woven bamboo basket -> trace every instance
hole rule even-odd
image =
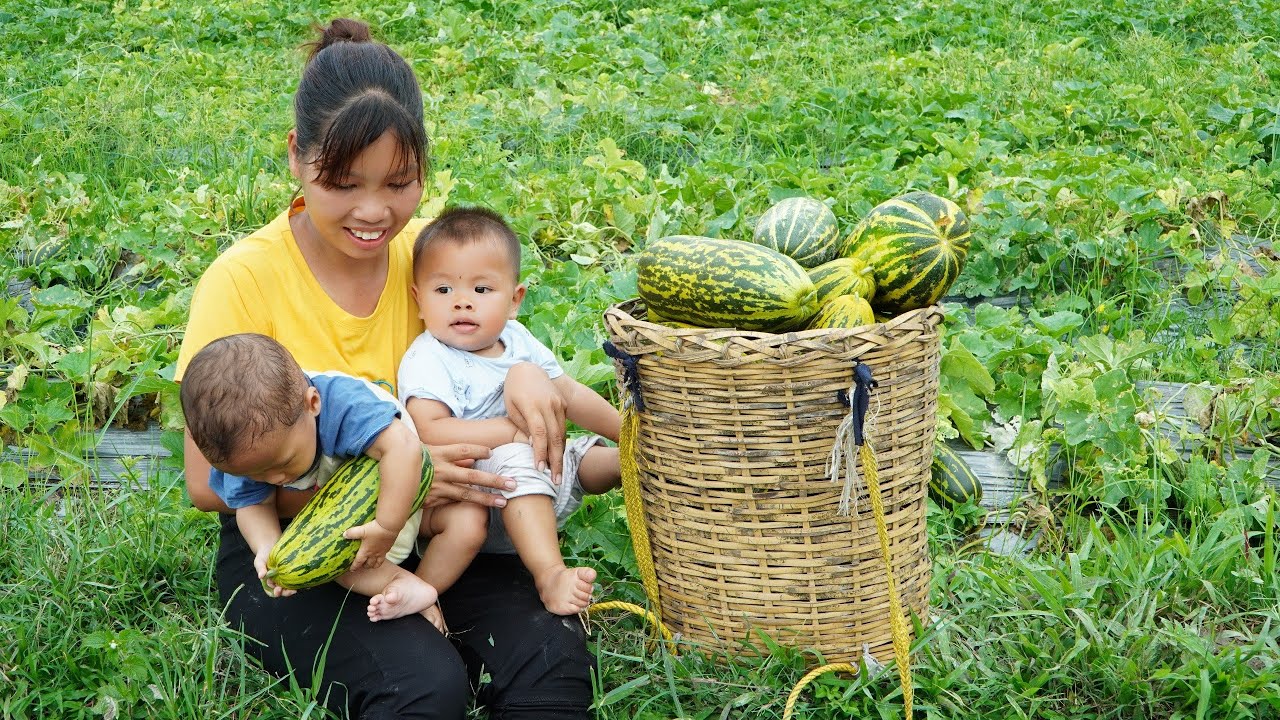
[[[646,322],[643,302],[636,299],[610,308],[604,317],[614,347],[634,359],[641,400],[634,443],[643,505],[663,624],[687,640],[748,653],[760,630],[782,643],[819,650],[829,662],[856,662],[867,651],[881,663],[893,656],[888,575],[865,482],[856,483],[849,514],[838,514],[843,483],[831,481],[828,464],[841,422],[851,412],[845,404],[858,362],[868,365],[878,383],[867,412],[866,437],[874,451],[897,594],[906,611],[927,623],[931,564],[926,544],[925,501],[933,451],[938,386],[940,309],[936,306],[906,313],[886,323],[858,328],[773,334],[728,330],[678,329]],[[630,392],[621,361],[617,367],[624,392]]]

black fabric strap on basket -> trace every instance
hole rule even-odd
[[[864,426],[865,416],[869,407],[870,391],[878,386],[878,382],[874,378],[870,367],[863,363],[856,363],[854,369],[854,379],[855,387],[852,400],[846,390],[837,390],[837,400],[845,406],[850,408],[854,416],[853,428],[855,446],[862,446],[864,442]]]
[[[623,368],[623,384],[630,393],[634,409],[639,412],[645,409],[638,373],[638,358],[620,349],[610,341],[606,340],[602,346],[605,353],[611,358],[621,363]]]

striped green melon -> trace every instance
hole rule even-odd
[[[343,534],[347,529],[370,522],[375,518],[380,482],[378,460],[363,454],[344,463],[303,508],[285,530],[270,552],[267,563],[269,578],[283,588],[298,589],[313,587],[338,578],[349,569],[358,552],[360,541],[344,539]],[[414,510],[420,507],[429,489],[434,472],[429,456],[424,452],[421,484],[413,506]]]
[[[940,505],[950,508],[969,502],[976,504],[982,501],[982,486],[980,480],[960,455],[944,443],[939,442],[935,446],[934,459],[931,466],[931,477],[929,485],[929,495]]]
[[[66,245],[66,237],[52,237],[35,244],[29,252],[19,251],[15,253],[15,258],[19,266],[30,267],[38,266],[50,260],[60,253]]]
[[[646,310],[646,321],[652,323],[677,328],[697,328],[697,326],[665,318],[651,310]]]
[[[802,327],[817,311],[816,291],[810,278],[794,260],[769,248],[745,242],[679,235],[653,241],[637,258],[637,288],[648,309],[663,318],[700,327],[771,331],[783,331]]]
[[[875,296],[875,285],[872,270],[865,262],[854,258],[838,258],[807,271],[816,286],[820,306],[825,305],[836,297],[843,295],[857,295],[869,301]]]
[[[794,259],[803,267],[812,268],[837,257],[838,225],[835,215],[825,204],[808,197],[794,197],[782,200],[771,207],[759,218],[754,229],[753,242],[775,250]]]
[[[837,296],[826,303],[809,323],[808,329],[854,328],[876,323],[871,306],[864,298],[853,294]]]
[[[877,290],[873,303],[878,312],[896,314],[934,304],[947,292],[963,267],[969,250],[970,232],[967,216],[955,203],[927,192],[917,191],[887,201],[875,207],[856,227],[840,248],[841,256],[859,259],[871,266]]]

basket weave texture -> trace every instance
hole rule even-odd
[[[645,517],[659,589],[662,620],[670,629],[695,642],[744,651],[743,639],[758,644],[757,630],[789,645],[818,649],[829,662],[857,662],[865,646],[880,662],[892,657],[888,578],[864,479],[858,481],[850,515],[837,515],[843,483],[830,480],[827,464],[841,423],[849,412],[839,393],[851,391],[855,364],[866,363],[878,383],[867,414],[866,436],[875,453],[898,595],[905,608],[926,623],[931,564],[927,549],[925,500],[933,452],[938,383],[940,309],[936,306],[906,313],[886,323],[857,328],[774,334],[728,330],[678,329],[646,322],[643,302],[634,300],[609,308],[604,317],[613,345],[636,359],[642,401],[636,442]]]

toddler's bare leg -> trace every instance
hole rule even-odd
[[[560,615],[572,615],[585,610],[591,599],[592,584],[596,577],[596,571],[588,567],[568,568],[560,554],[556,520],[551,498],[544,495],[527,495],[511,499],[503,510],[503,522],[520,558],[533,576],[542,601],[549,612]]]
[[[619,448],[597,445],[592,447],[584,454],[578,470],[579,483],[587,494],[602,494],[620,485]]]
[[[489,515],[489,508],[466,502],[457,502],[424,510],[420,535],[430,538],[417,569],[416,574],[439,591],[443,592],[453,585],[473,560],[486,539]],[[447,631],[439,607],[432,607],[423,614],[442,632]]]
[[[468,502],[457,502],[433,508],[423,518],[424,529],[428,529],[430,539],[417,570],[417,575],[441,592],[451,587],[466,569],[479,551],[487,536],[489,512],[487,507]]]
[[[371,621],[389,620],[415,613],[422,613],[435,605],[439,594],[430,584],[406,570],[390,563],[385,563],[376,569],[364,568],[348,572],[336,580],[339,584],[370,598],[366,613]]]

